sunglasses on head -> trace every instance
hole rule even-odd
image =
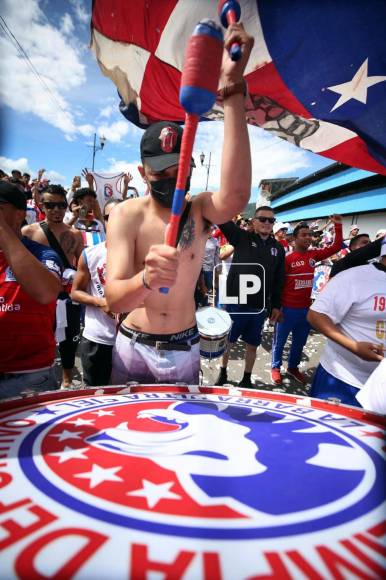
[[[43,206],[47,209],[53,209],[56,207],[59,209],[66,209],[67,207],[67,203],[63,201],[64,202],[43,202]]]
[[[274,224],[276,220],[274,217],[270,218],[271,217],[257,216],[254,218],[256,219],[262,223],[264,223],[269,222],[270,224]]]

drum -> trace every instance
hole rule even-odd
[[[206,358],[216,358],[222,356],[226,349],[228,335],[232,325],[232,321],[229,315],[226,311],[212,307],[205,307],[197,310],[196,314],[197,324],[200,336],[200,356]]]
[[[384,435],[386,418],[360,409],[299,396],[238,388],[132,384],[123,386],[51,392],[0,402],[0,488],[0,566],[2,578],[108,578],[113,580],[148,578],[156,573],[166,578],[244,580],[248,578],[385,578],[385,492]]]

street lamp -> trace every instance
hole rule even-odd
[[[93,151],[92,166],[92,171],[94,171],[95,157],[96,151],[100,150],[104,150],[103,149],[107,140],[106,139],[104,136],[100,136],[99,139],[100,144],[98,147],[96,144],[96,133],[94,133]]]
[[[206,167],[207,169],[207,175],[205,191],[209,190],[208,189],[208,186],[209,176],[211,164],[211,151],[209,154],[209,160],[207,164],[204,163],[205,159],[205,154],[202,152],[199,157],[200,158],[201,166]]]

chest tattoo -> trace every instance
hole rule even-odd
[[[183,229],[181,237],[179,243],[180,249],[184,250],[190,247],[193,243],[195,239],[195,222],[193,217],[189,217]]]

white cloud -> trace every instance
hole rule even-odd
[[[45,172],[44,177],[48,179],[53,183],[63,183],[66,179],[66,177],[54,170],[50,170]]]
[[[71,34],[74,30],[74,24],[70,14],[66,13],[62,16],[61,21],[61,29],[62,33],[67,35]]]
[[[3,17],[11,31],[19,41],[42,78],[42,83],[31,69],[26,59],[21,56],[18,50],[6,36],[0,36],[0,62],[3,78],[8,79],[0,85],[0,96],[4,104],[21,113],[33,114],[64,132],[72,140],[78,133],[85,134],[84,126],[78,127],[70,105],[65,95],[86,82],[85,67],[81,61],[81,56],[75,40],[69,39],[66,35],[73,25],[71,17],[67,14],[61,20],[59,27],[50,24],[40,8],[37,0],[24,0],[22,11],[18,3],[11,0],[3,0]]]
[[[112,114],[116,112],[117,110],[117,106],[115,105],[107,105],[101,109],[99,114],[101,117],[105,117],[108,118],[112,116]]]
[[[0,157],[0,167],[5,173],[10,174],[13,169],[17,169],[23,173],[26,172],[32,174],[28,164],[28,159],[24,157],[17,159],[13,159],[1,156]]]
[[[84,136],[88,137],[92,135],[93,134],[95,130],[94,126],[93,126],[89,124],[83,124],[85,125],[80,125],[77,127],[79,132],[80,133]]]
[[[130,127],[127,121],[121,120],[123,121],[117,121],[108,125],[100,125],[97,129],[97,134],[100,136],[104,136],[107,140],[111,142],[116,143],[120,142],[124,136],[126,136],[129,132]]]
[[[91,16],[89,12],[86,9],[84,0],[70,0],[70,3],[73,9],[75,15],[78,21],[82,24],[87,24],[90,22]]]
[[[310,167],[310,160],[305,151],[289,144],[283,140],[279,139],[256,127],[248,127],[251,148],[252,162],[252,188],[257,188],[261,179],[289,176],[297,176],[298,170]],[[207,167],[201,167],[199,156],[202,151],[206,154],[204,164],[208,164],[211,151],[211,164],[209,174],[209,190],[217,189],[220,185],[221,159],[224,125],[219,121],[210,122],[200,123],[197,132],[193,154],[197,168],[193,172],[191,184],[192,190],[201,191],[205,188],[207,175]]]
[[[23,173],[25,172],[30,174],[32,178],[37,177],[38,169],[40,168],[32,168],[29,166],[29,162],[26,157],[22,157],[18,159],[13,159],[2,156],[0,156],[0,167],[5,173],[10,174],[13,169],[17,169]],[[54,170],[45,170],[44,177],[56,183],[61,183],[65,181],[66,177]]]

